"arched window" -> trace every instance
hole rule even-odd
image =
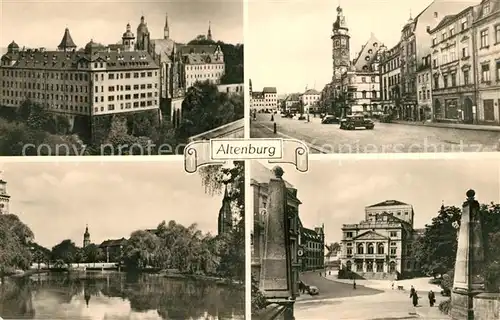
[[[357,253],[360,254],[364,254],[364,248],[363,244],[358,244],[357,249]]]
[[[394,273],[392,272],[396,272],[396,263],[393,261],[392,260],[389,264],[389,272]]]
[[[366,253],[370,254],[374,254],[374,246],[371,242],[370,244],[369,242],[367,250],[368,252]]]
[[[383,243],[379,243],[377,247],[377,253],[380,254],[384,254],[384,245]]]

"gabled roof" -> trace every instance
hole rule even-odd
[[[113,239],[107,240],[101,243],[100,246],[101,247],[108,247],[119,246],[125,243],[126,241],[125,237],[120,239]]]
[[[61,42],[58,47],[60,49],[74,49],[77,47],[74,42],[69,32],[69,30],[70,29],[66,28],[62,39]]]
[[[353,240],[357,239],[376,240],[387,240],[390,238],[371,230],[369,230],[353,238]]]
[[[409,204],[396,200],[385,200],[385,201],[375,204],[368,206],[366,207],[368,208],[379,207],[388,206],[403,205],[407,205]]]
[[[455,14],[451,15],[447,15],[436,25],[437,26],[428,32],[431,33],[435,32],[435,31],[440,29],[444,26],[445,26],[449,23],[454,20],[457,15],[458,14]]]
[[[313,89],[309,89],[305,91],[303,95],[318,95],[321,93],[317,91],[318,90]]]
[[[262,92],[265,93],[273,94],[277,93],[277,91],[276,87],[264,87]]]
[[[179,45],[177,49],[178,49],[181,55],[190,54],[213,54],[218,50],[221,48],[217,45]]]

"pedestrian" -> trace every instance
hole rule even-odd
[[[393,291],[394,289],[394,283],[393,281],[391,285],[392,289]]]
[[[436,301],[434,292],[431,289],[428,294],[429,303],[430,307],[433,307],[435,303],[435,301]]]
[[[320,278],[322,274],[321,273],[320,271],[319,274]]]
[[[354,279],[353,284],[353,289],[356,290],[356,282]]]
[[[417,307],[418,303],[418,295],[416,291],[413,287],[412,285],[410,293],[410,298],[412,299],[412,303],[414,307]]]

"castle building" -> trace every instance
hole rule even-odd
[[[8,214],[10,211],[9,212],[10,195],[8,195],[7,190],[7,183],[4,179],[0,179],[0,214]]]
[[[146,110],[158,110],[159,106],[158,88],[160,80],[159,67],[147,52],[135,50],[135,38],[128,23],[125,33],[122,37],[122,45],[117,47],[106,46],[90,41],[83,49],[77,50],[68,28],[66,29],[57,51],[48,51],[43,48],[35,49],[22,49],[13,41],[8,47],[7,53],[2,57],[0,66],[2,89],[0,93],[0,104],[9,107],[17,107],[27,100],[42,105],[55,114],[66,115],[72,124],[76,116],[94,116]]]
[[[88,224],[85,229],[85,231],[83,237],[83,248],[87,247],[91,242],[90,238],[90,234],[88,230]]]
[[[398,279],[419,269],[418,262],[413,259],[411,255],[412,245],[422,230],[414,229],[414,213],[413,206],[396,200],[389,200],[366,207],[364,220],[356,224],[343,224],[342,229],[343,236],[342,243],[341,268],[367,279]]]
[[[321,96],[321,93],[314,89],[306,89],[306,91],[300,96],[302,104],[304,107],[304,113],[308,113],[312,112],[313,113],[318,111],[317,104]]]
[[[225,72],[224,56],[220,46],[218,45],[184,45],[179,48],[179,55],[181,56],[184,67],[185,83],[186,89],[192,86],[197,82],[203,82],[207,81],[214,84],[220,84],[220,81]]]

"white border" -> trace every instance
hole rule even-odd
[[[56,164],[61,163],[97,163],[120,162],[175,162],[175,161],[182,162],[184,161],[184,155],[166,155],[164,156],[156,155],[154,156],[28,156],[0,157],[0,163],[52,163]]]
[[[367,160],[448,160],[456,159],[465,160],[476,160],[476,161],[492,159],[498,159],[500,162],[500,152],[471,152],[455,153],[438,152],[434,153],[381,153],[365,154],[361,153],[337,154],[333,153],[329,154],[321,154],[309,153],[309,162],[321,160],[322,161],[344,161]]]

